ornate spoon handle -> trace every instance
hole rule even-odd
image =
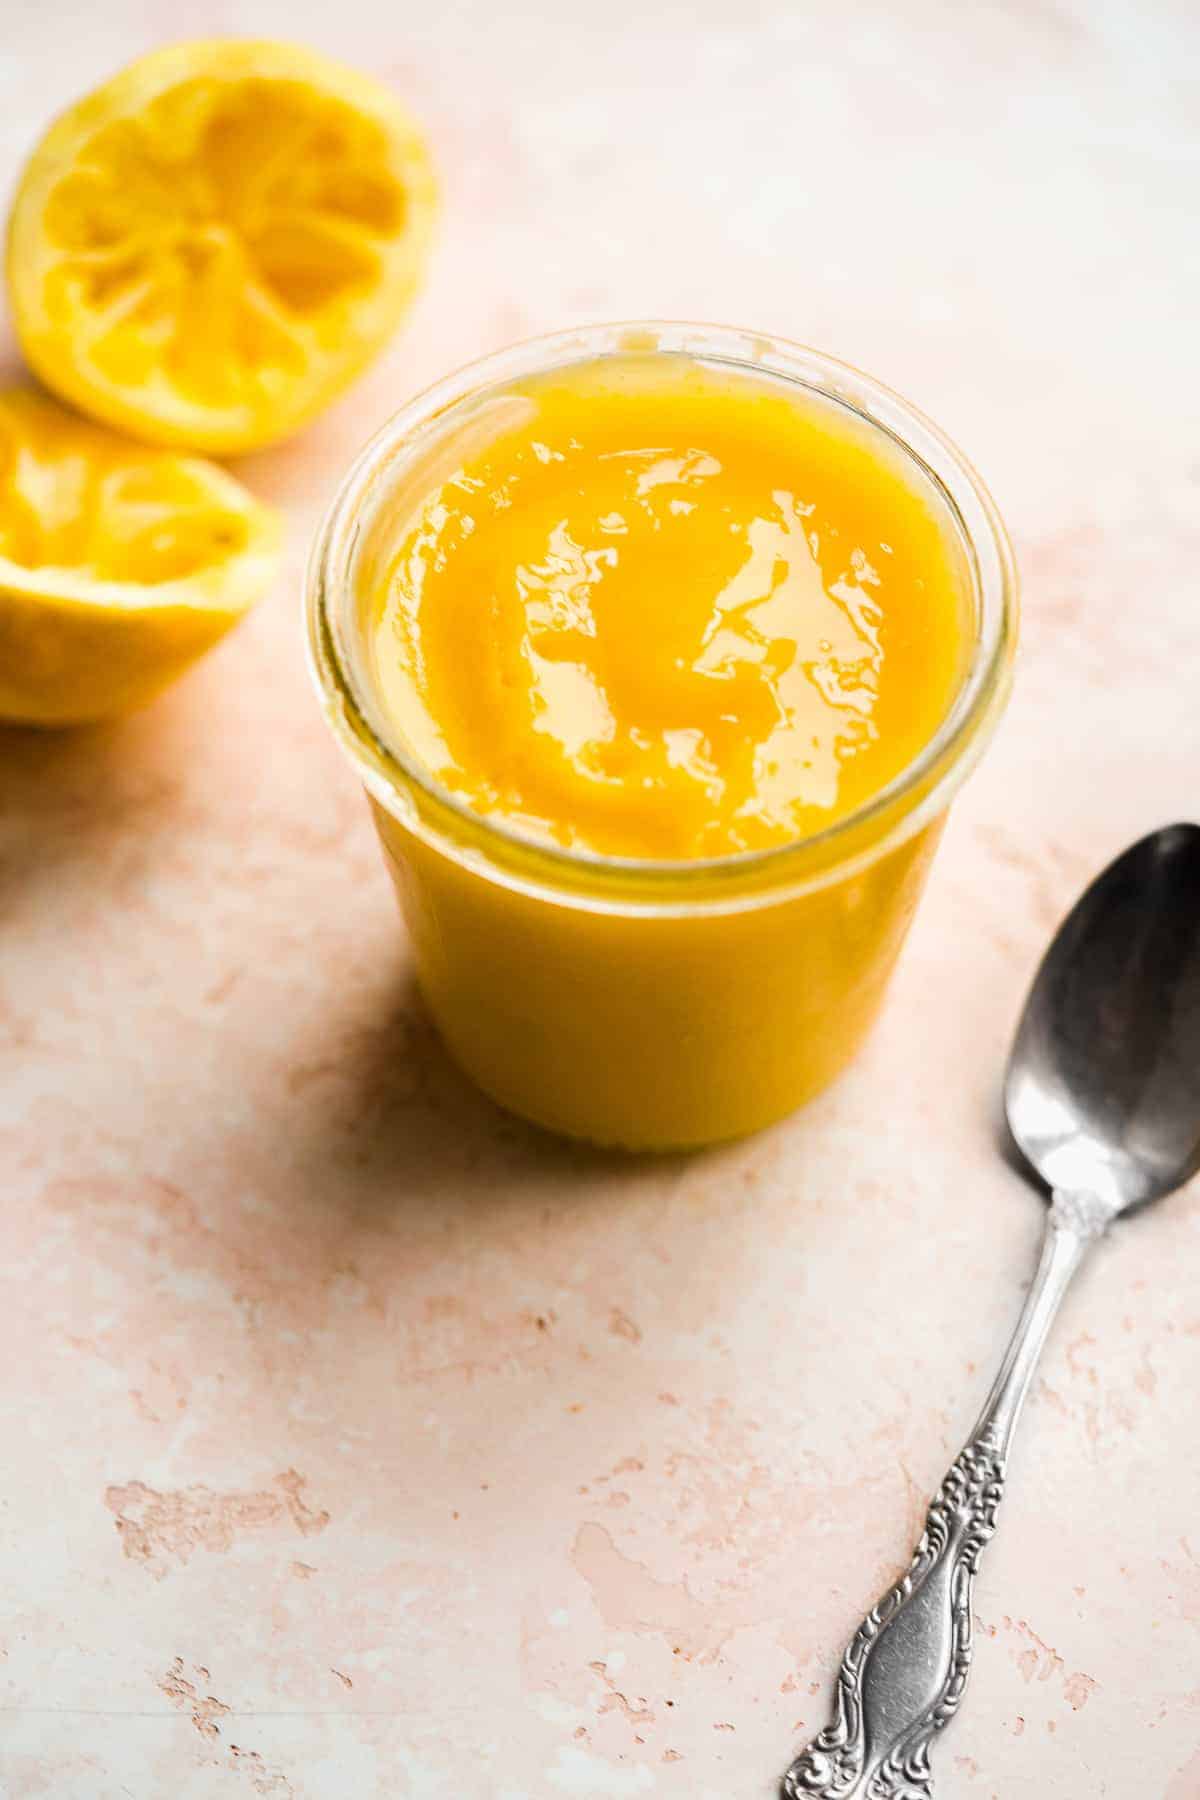
[[[843,1656],[831,1722],[788,1768],[781,1788],[786,1800],[932,1800],[930,1749],[934,1736],[954,1715],[962,1697],[972,1657],[972,1585],[981,1550],[992,1535],[1003,1490],[1009,1445],[1034,1369],[1063,1296],[1088,1247],[1105,1231],[1114,1211],[1093,1195],[1056,1191],[1049,1210],[1039,1266],[1020,1319],[977,1426],[930,1504],[924,1531],[907,1572],[865,1617]]]

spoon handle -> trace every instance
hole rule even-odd
[[[1063,1296],[1086,1251],[1110,1223],[1114,1210],[1092,1195],[1059,1191],[1049,1207],[1039,1266],[1016,1329],[975,1430],[947,1474],[929,1508],[924,1532],[906,1574],[867,1614],[843,1656],[830,1723],[791,1764],[781,1785],[785,1800],[931,1800],[932,1778],[929,1756],[933,1738],[952,1718],[961,1701],[972,1657],[972,1585],[980,1555],[995,1528],[1011,1439],[1034,1369]]]

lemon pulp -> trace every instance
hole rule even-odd
[[[395,98],[370,79],[301,47],[271,42],[218,40],[177,45],[141,58],[64,114],[36,148],[21,179],[9,227],[8,277],[17,328],[28,359],[48,386],[85,412],[148,440],[219,453],[246,450],[286,434],[326,404],[380,348],[406,309],[423,268],[434,208],[433,178],[424,138]]]
[[[145,702],[228,630],[269,585],[277,566],[279,522],[227,472],[204,460],[140,446],[80,419],[39,394],[18,389],[0,393],[0,718],[42,724],[69,724],[104,718]]]

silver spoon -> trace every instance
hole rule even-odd
[[[906,1575],[868,1613],[844,1654],[830,1723],[790,1766],[781,1785],[786,1800],[930,1800],[930,1744],[960,1705],[972,1657],[972,1584],[978,1560],[995,1527],[1013,1432],[1037,1362],[1068,1285],[1087,1252],[1117,1216],[1167,1195],[1200,1168],[1200,825],[1166,827],[1134,844],[1095,880],[1060,927],[1034,980],[1009,1059],[1004,1090],[1006,1123],[1026,1167],[1051,1193],[1040,1263],[1013,1338],[974,1431],[929,1507],[925,1530]]]

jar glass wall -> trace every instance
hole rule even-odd
[[[313,552],[307,601],[311,656],[326,716],[365,784],[414,947],[418,977],[438,1027],[461,1065],[501,1104],[555,1130],[633,1148],[681,1147],[742,1134],[778,1118],[817,1092],[852,1058],[874,1018],[920,894],[950,798],[984,745],[1006,695],[1015,637],[1016,594],[1011,554],[992,501],[961,454],[918,412],[861,373],[815,352],[755,334],[706,326],[653,323],[592,328],[527,343],[468,367],[403,409],[362,453],[333,503]],[[494,429],[514,383],[579,362],[671,355],[757,375],[845,409],[879,438],[881,455],[904,455],[955,537],[967,590],[968,650],[958,691],[939,729],[910,764],[864,805],[821,832],[775,848],[702,860],[643,861],[536,841],[502,819],[482,816],[449,791],[403,742],[372,684],[366,646],[366,604],[395,545],[396,526]]]

